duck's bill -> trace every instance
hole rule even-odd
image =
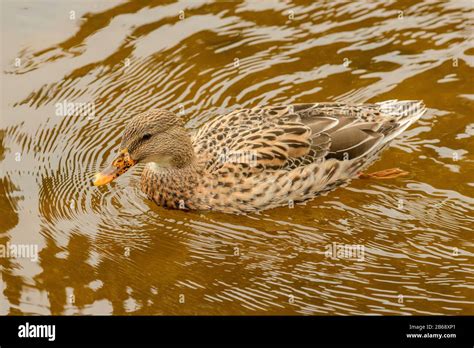
[[[127,150],[122,150],[116,159],[112,163],[112,164],[99,173],[96,174],[93,182],[94,186],[99,186],[107,184],[111,182],[124,173],[131,167],[136,164],[136,161],[132,160]]]

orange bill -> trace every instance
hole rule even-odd
[[[119,176],[127,171],[131,167],[137,163],[130,157],[127,149],[121,150],[118,156],[112,163],[112,164],[99,173],[96,174],[93,182],[94,186],[99,186],[107,184],[114,180]]]

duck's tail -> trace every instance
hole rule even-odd
[[[422,101],[406,100],[402,101],[394,100],[389,100],[377,103],[376,103],[379,107],[381,113],[393,118],[391,129],[385,134],[384,143],[387,143],[403,132],[412,124],[418,120],[426,111],[426,107]]]

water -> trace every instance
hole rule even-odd
[[[57,1],[3,1],[2,6],[2,53],[0,161],[0,245],[25,245],[38,250],[38,258],[2,257],[0,314],[315,314],[391,314],[474,314],[473,238],[474,176],[474,88],[473,3],[469,1],[433,2],[429,1],[327,2],[318,3],[259,1],[212,3],[203,1],[163,2]],[[398,167],[411,173],[406,177],[389,180],[355,180],[348,186],[293,208],[284,207],[247,216],[165,210],[146,200],[138,185],[141,167],[127,173],[107,187],[91,187],[92,175],[113,159],[125,122],[137,113],[157,106],[182,113],[190,129],[204,124],[212,113],[257,105],[322,101],[375,102],[390,99],[422,99],[429,109],[423,118],[399,137],[370,171]],[[92,104],[94,116],[57,116],[59,102]],[[362,248],[356,257],[331,257],[328,251],[335,246]]]

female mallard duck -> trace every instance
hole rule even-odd
[[[190,136],[185,128],[181,119],[172,112],[160,109],[145,112],[134,117],[125,128],[119,154],[109,167],[96,175],[94,185],[98,186],[109,183],[137,163],[146,163],[141,180],[141,190],[158,205],[180,209],[214,210],[223,212],[240,213],[257,211],[303,201],[334,188],[359,175],[392,140],[422,115],[425,109],[422,103],[417,101],[387,101],[373,104],[353,105],[334,103],[298,104],[286,106],[272,106],[237,110],[213,119]],[[390,178],[400,173],[394,171],[383,173]]]

